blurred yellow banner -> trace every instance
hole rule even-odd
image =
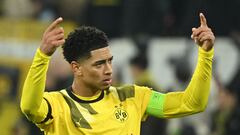
[[[10,39],[25,40],[41,40],[42,35],[44,31],[51,22],[42,22],[35,20],[25,19],[27,20],[18,20],[6,19],[2,18],[1,20],[0,18],[0,40]],[[66,35],[76,27],[76,24],[72,22],[66,21],[65,21],[60,25],[64,28],[65,32],[65,36]]]

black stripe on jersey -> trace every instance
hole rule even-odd
[[[75,126],[77,127],[89,129],[93,129],[92,128],[85,118],[83,116],[79,110],[78,109],[74,102],[68,97],[62,93],[60,92],[64,98],[68,105],[70,109],[71,115],[72,120]]]
[[[48,113],[45,119],[39,123],[37,124],[41,124],[46,122],[50,119],[53,119],[52,113],[52,109],[50,104],[48,100],[45,98],[43,99],[47,102],[48,108]]]
[[[87,103],[79,103],[82,107],[86,108],[90,114],[98,114],[92,107],[92,106]]]
[[[73,94],[72,91],[73,93],[72,87],[68,87],[67,89],[66,87],[66,90],[69,96],[74,100],[79,103],[93,103],[101,100],[102,98],[103,100],[104,95],[104,91],[102,90],[100,95],[97,99],[91,100],[84,100],[80,99]]]
[[[117,91],[118,95],[121,102],[126,100],[128,98],[134,97],[135,96],[135,92],[134,87],[133,85],[126,85],[124,86],[115,88],[117,89]]]

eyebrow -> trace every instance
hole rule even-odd
[[[107,61],[112,61],[113,59],[113,55],[111,58],[102,60],[99,60],[95,62],[94,61],[94,65],[102,64],[106,62]]]

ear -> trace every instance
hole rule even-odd
[[[82,76],[82,68],[81,64],[77,63],[79,62],[73,61],[71,63],[71,68],[74,74],[74,75],[81,76]]]

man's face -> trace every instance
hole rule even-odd
[[[105,47],[103,48],[102,48],[91,51],[91,57],[83,61],[81,65],[82,69],[82,80],[84,84],[88,87],[92,89],[100,90],[107,89],[110,87],[112,80],[112,61],[113,57],[111,54],[109,47]]]

